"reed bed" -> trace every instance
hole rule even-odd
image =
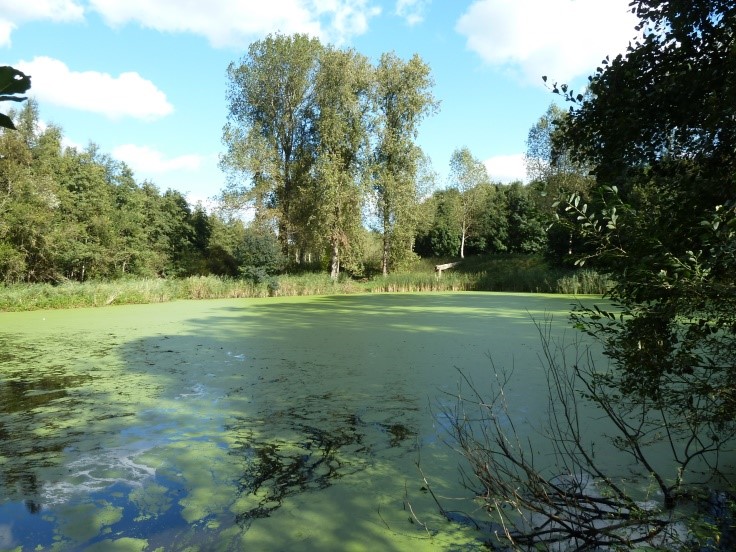
[[[578,294],[603,294],[612,285],[609,279],[591,270],[567,270],[550,268],[541,258],[530,256],[501,256],[466,259],[460,266],[444,271],[440,277],[434,270],[435,263],[442,264],[447,260],[427,259],[417,264],[413,271],[359,280],[343,276],[333,282],[326,273],[304,273],[293,275],[284,275],[266,282],[255,283],[247,280],[212,276],[197,276],[180,279],[124,279],[115,281],[65,282],[56,285],[46,284],[17,284],[0,287],[0,311],[13,311],[89,307],[125,304],[159,303],[183,299],[210,299],[347,294],[356,293],[491,291]]]

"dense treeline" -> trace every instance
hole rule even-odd
[[[354,274],[370,271],[366,264],[366,250],[372,237],[380,239],[380,270],[383,274],[407,268],[419,256],[463,256],[467,253],[543,253],[560,264],[577,244],[569,234],[547,240],[547,230],[554,218],[553,198],[561,192],[582,192],[590,186],[585,168],[572,163],[551,146],[556,122],[566,115],[553,107],[530,132],[528,162],[533,185],[527,188],[520,183],[504,186],[491,183],[484,165],[466,148],[456,150],[451,159],[449,189],[427,194],[436,177],[415,140],[421,120],[439,107],[431,92],[432,82],[429,67],[416,55],[407,62],[390,53],[382,55],[375,67],[363,56],[349,49],[337,49],[303,35],[274,35],[252,44],[246,56],[229,66],[229,118],[222,137],[227,149],[221,164],[231,177],[224,199],[234,205],[250,205],[255,211],[257,225],[276,231],[283,254],[293,262],[316,258],[329,266],[331,276],[336,279],[342,266]],[[374,234],[365,233],[366,221]]]
[[[476,209],[463,225],[463,193],[454,188],[436,191],[422,206],[426,214],[417,234],[416,251],[422,256],[452,257],[459,256],[463,243],[463,228],[467,228],[464,254],[525,253],[545,253],[547,246],[547,228],[551,212],[539,203],[545,196],[540,195],[538,187],[524,186],[519,182],[506,185],[487,182],[466,192],[475,195]]]
[[[451,158],[448,188],[434,192],[420,207],[422,212],[416,238],[416,251],[422,256],[463,256],[470,254],[522,253],[543,255],[551,264],[559,266],[571,265],[588,247],[579,230],[555,224],[564,210],[558,205],[558,198],[576,194],[587,199],[595,181],[586,166],[571,160],[567,150],[554,143],[556,136],[569,115],[553,104],[529,131],[525,161],[530,185],[517,182],[506,185],[491,182],[485,167],[467,148],[456,149]]]
[[[567,234],[556,240],[556,229],[549,227],[554,215],[550,190],[564,188],[551,174],[537,175],[532,185],[491,183],[485,168],[465,147],[454,152],[449,188],[436,190],[420,202],[419,175],[411,183],[411,196],[417,199],[400,203],[405,215],[413,220],[411,228],[403,228],[408,250],[385,255],[385,237],[381,227],[367,228],[360,204],[363,192],[357,187],[342,190],[343,208],[334,210],[332,219],[335,240],[319,241],[324,247],[301,257],[286,257],[267,209],[256,210],[256,219],[248,224],[224,211],[207,212],[201,205],[191,207],[182,194],[172,189],[162,193],[152,182],[137,182],[130,168],[91,145],[83,151],[63,145],[62,131],[56,126],[40,128],[38,106],[33,100],[12,115],[18,129],[0,134],[0,281],[7,283],[79,281],[133,277],[181,277],[200,275],[243,277],[260,283],[288,268],[328,270],[334,277],[340,265],[356,277],[399,267],[402,254],[404,268],[415,257],[450,257],[502,253],[545,254],[557,264],[569,255]],[[330,203],[313,198],[308,205],[312,219],[319,214],[328,218]],[[329,194],[329,176],[323,176],[315,186],[320,194]],[[430,172],[426,159],[419,159],[416,169]],[[558,111],[542,117],[563,117]]]
[[[197,274],[236,275],[242,254],[237,249],[243,243],[246,230],[240,220],[227,220],[207,212],[200,206],[192,208],[180,192],[169,190],[162,193],[150,182],[137,183],[130,168],[102,153],[92,144],[83,151],[63,146],[61,129],[53,126],[39,128],[38,104],[30,100],[21,111],[12,114],[17,130],[7,130],[0,134],[0,281],[7,283],[26,282],[58,282],[68,280],[110,279],[127,276],[183,276]]]

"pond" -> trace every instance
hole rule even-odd
[[[460,369],[479,383],[490,378],[489,353],[497,365],[515,366],[515,377],[509,389],[513,415],[532,432],[535,420],[544,415],[546,388],[538,355],[539,337],[531,318],[554,314],[555,331],[567,331],[566,313],[575,301],[572,297],[474,293],[372,295],[208,301],[73,310],[0,313],[0,550],[416,550],[476,549],[483,535],[471,527],[444,520],[426,487],[422,472],[436,495],[453,501],[450,509],[472,513],[477,507],[458,479],[459,455],[448,446],[441,416],[436,414],[457,389]]]

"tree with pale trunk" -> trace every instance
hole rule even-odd
[[[465,245],[466,241],[478,222],[482,200],[482,187],[491,183],[485,165],[473,156],[467,146],[455,150],[451,156],[450,165],[450,186],[458,190],[460,201],[460,208],[457,212],[461,235],[459,255],[464,259]]]

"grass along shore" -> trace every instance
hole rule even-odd
[[[15,311],[64,308],[97,307],[110,305],[156,303],[184,299],[204,299],[266,297],[272,295],[289,296],[397,292],[487,291],[576,294],[603,294],[611,283],[606,278],[590,270],[569,270],[550,268],[542,259],[532,256],[485,256],[466,259],[460,266],[443,272],[439,279],[433,267],[452,260],[425,259],[417,263],[412,271],[358,280],[343,276],[337,281],[332,281],[326,273],[311,273],[279,276],[276,286],[264,283],[256,284],[247,280],[212,276],[196,276],[178,279],[124,279],[112,281],[65,282],[60,284],[15,284],[0,287],[0,311]]]

